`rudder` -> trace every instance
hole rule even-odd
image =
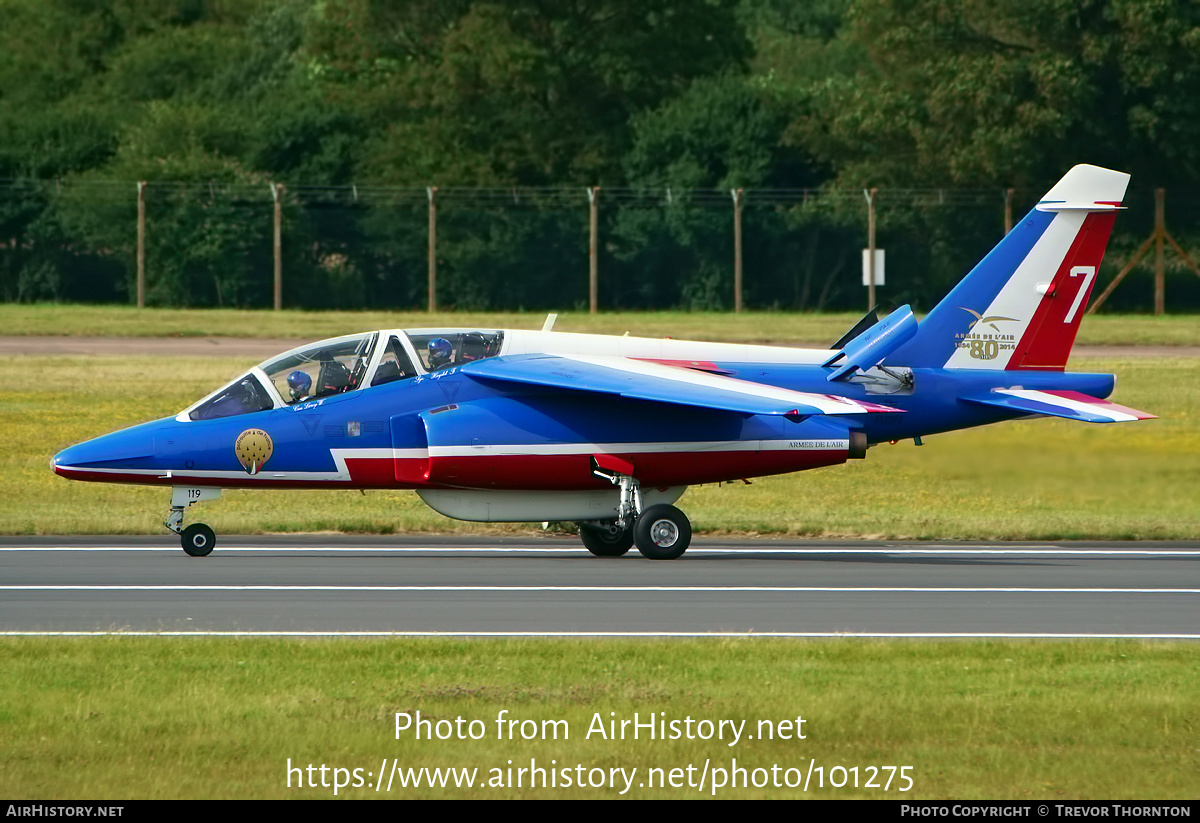
[[[1100,266],[1130,175],[1090,165],[1078,165],[1071,169],[1000,243],[920,322],[916,336],[886,360],[888,364],[922,367],[1062,371],[1065,367]]]

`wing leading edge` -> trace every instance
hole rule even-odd
[[[622,396],[627,398],[751,414],[784,415],[832,415],[903,411],[895,408],[834,395],[794,391],[676,366],[615,356],[572,355],[568,356],[531,354],[495,357],[470,363],[461,368],[462,373],[475,379],[500,381]]]

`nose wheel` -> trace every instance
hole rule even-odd
[[[195,523],[182,530],[181,535],[181,542],[183,550],[190,556],[201,557],[209,555],[215,546],[215,532],[205,524]]]
[[[195,503],[220,497],[221,489],[202,487],[175,487],[172,492],[171,507],[167,518],[163,524],[167,529],[180,536],[182,549],[190,556],[197,557],[207,556],[212,552],[216,542],[214,531],[206,524],[196,523],[183,528],[182,524],[185,509]]]

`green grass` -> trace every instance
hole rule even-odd
[[[404,766],[502,768],[538,765],[634,768],[643,780],[648,768],[701,767],[760,767],[857,766],[863,782],[867,766],[911,766],[911,791],[811,787],[807,797],[918,799],[1194,799],[1199,793],[1200,658],[1191,644],[1101,641],[1084,644],[995,642],[569,641],[163,639],[109,637],[84,639],[0,639],[0,797],[42,799],[332,797],[332,789],[287,788],[286,762],[378,771],[382,758],[399,758]],[[763,720],[805,719],[805,740],[624,740],[584,739],[595,713],[606,719],[665,712],[666,719],[745,720],[748,734]],[[615,789],[400,790],[387,795],[359,787],[340,791],[346,797],[613,798]],[[482,720],[486,731],[481,740],[416,740],[409,731],[396,738],[395,713],[418,711],[431,720]],[[514,720],[566,720],[570,740],[497,740],[495,717],[504,708]],[[800,789],[719,789],[717,797],[800,797]],[[642,789],[635,784],[629,797],[711,796],[694,788]]]
[[[694,488],[684,499],[686,510],[695,512],[698,528],[746,532],[936,539],[1159,539],[1200,537],[1200,383],[1200,361],[1193,359],[1136,359],[1121,361],[1077,359],[1075,369],[1118,374],[1117,402],[1154,413],[1161,419],[1137,423],[1093,425],[1063,420],[1018,421],[928,437],[920,448],[910,441],[873,447],[864,461],[792,475],[755,480],[750,487],[738,484]]]
[[[294,338],[299,342],[378,328],[404,328],[451,326],[540,329],[545,313],[441,313],[432,315],[421,312],[282,311],[219,309],[137,309],[132,307],[43,304],[32,305],[0,304],[0,329],[8,335],[145,336],[195,337],[212,336]],[[749,312],[739,315],[728,313],[665,311],[661,312],[607,312],[593,316],[577,312],[562,312],[555,329],[562,331],[656,336],[734,342],[797,342],[830,346],[861,317],[857,313],[820,314],[779,312]],[[1193,315],[1100,315],[1087,318],[1081,327],[1079,343],[1089,345],[1200,345],[1200,319]]]
[[[1097,426],[1056,420],[1021,421],[931,437],[919,449],[910,441],[871,448],[866,460],[835,467],[741,483],[695,487],[681,501],[699,531],[824,536],[953,539],[1050,539],[1073,538],[1155,539],[1200,538],[1200,361],[1194,358],[1134,359],[1123,361],[1078,361],[1074,367],[1118,374],[1117,401],[1160,415],[1161,420]],[[122,427],[173,414],[244,368],[242,361],[193,358],[64,358],[16,357],[0,363],[0,428],[7,445],[0,459],[0,534],[158,533],[169,503],[164,489],[74,482],[53,476],[48,461],[60,448]],[[294,531],[400,532],[521,530],[531,526],[489,527],[451,521],[427,509],[411,491],[235,491],[189,512],[225,534]]]
[[[376,770],[382,757],[401,758],[405,766],[503,768],[524,763],[648,768],[743,766],[860,766],[910,765],[915,787],[908,793],[826,788],[808,796],[908,799],[1193,799],[1200,794],[1200,759],[1196,745],[1200,683],[1195,644],[1093,641],[1088,643],[685,641],[668,642],[399,640],[333,641],[109,637],[84,639],[0,638],[0,797],[51,799],[329,797],[332,789],[287,789],[286,762]],[[1060,537],[1200,537],[1200,361],[1184,357],[1125,361],[1073,361],[1073,369],[1117,372],[1117,401],[1161,415],[1160,421],[1100,426],[1045,420],[1012,423],[872,449],[867,460],[829,469],[692,490],[682,501],[699,529],[787,534],[1050,539]],[[157,533],[168,504],[165,490],[68,482],[51,475],[48,457],[70,443],[180,410],[249,364],[238,360],[11,357],[1,364],[0,533]],[[53,327],[79,334],[229,334],[310,339],[363,328],[433,324],[541,326],[541,316],[451,316],[152,311],[2,306],[0,321],[8,334],[45,334]],[[232,492],[200,509],[219,533],[328,529],[375,532],[480,530],[433,514],[410,492]],[[563,317],[558,328],[736,340],[834,340],[855,318],[848,316],[637,314]],[[594,712],[750,721],[805,717],[808,740],[783,742],[582,741]],[[1084,323],[1082,342],[1198,344],[1191,318],[1099,318]],[[419,710],[432,719],[488,721],[488,737],[476,742],[395,740],[394,713]],[[502,708],[517,718],[568,720],[570,742],[496,741],[492,721]],[[473,797],[616,797],[614,790],[487,789]],[[719,797],[796,797],[798,790],[738,788]],[[633,789],[635,797],[700,797],[696,789]],[[453,790],[394,791],[389,797],[459,797]],[[370,797],[362,787],[338,796]]]

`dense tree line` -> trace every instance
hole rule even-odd
[[[425,297],[428,187],[438,186],[438,264],[441,302],[459,308],[569,308],[587,302],[588,187],[599,186],[601,303],[608,307],[731,306],[733,189],[743,188],[747,303],[762,308],[858,307],[865,299],[856,274],[866,226],[862,188],[879,187],[880,244],[889,250],[885,301],[928,305],[1001,235],[1004,189],[1014,188],[1017,216],[1071,164],[1091,162],[1131,171],[1135,181],[1109,260],[1125,259],[1150,230],[1152,187],[1167,186],[1170,230],[1188,248],[1200,240],[1200,40],[1200,6],[1179,0],[1043,0],[1037,3],[925,0],[175,0],[0,0],[0,299],[128,301],[135,271],[137,181],[146,181],[148,300],[161,305],[270,305],[272,183],[283,184],[285,303],[300,306],[418,307]],[[1180,273],[1172,282],[1172,306],[1200,303],[1200,279]],[[1145,306],[1145,296],[1126,286],[1125,306]]]

